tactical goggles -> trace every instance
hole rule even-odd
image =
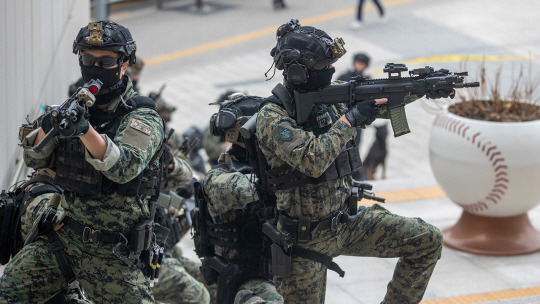
[[[80,56],[80,60],[83,66],[93,66],[97,63],[98,66],[102,68],[110,68],[115,67],[117,64],[121,64],[120,63],[121,58],[119,58],[111,56],[107,56],[95,57],[91,55],[86,53],[82,53]]]

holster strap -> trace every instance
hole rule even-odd
[[[304,258],[318,262],[324,265],[329,269],[338,273],[340,277],[344,277],[345,272],[339,267],[339,265],[334,262],[332,257],[315,251],[303,248],[295,245],[292,249],[292,255]]]
[[[65,252],[65,248],[61,242],[57,234],[54,230],[50,230],[52,231],[48,235],[48,239],[53,251],[55,255],[56,260],[63,275],[68,284],[72,283],[76,279],[72,267],[72,265]]]

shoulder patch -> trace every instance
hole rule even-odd
[[[292,134],[291,130],[285,127],[281,127],[279,128],[280,140],[283,141],[291,141],[292,139]]]
[[[132,119],[131,124],[130,122],[130,127],[143,133],[147,135],[150,135],[152,131],[150,127],[148,125],[137,119]]]

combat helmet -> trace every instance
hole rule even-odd
[[[312,70],[320,70],[324,69],[335,62],[344,55],[346,51],[343,46],[345,42],[340,38],[332,39],[326,32],[311,26],[301,26],[297,19],[292,19],[287,23],[282,25],[278,28],[276,33],[277,43],[270,53],[274,60],[275,67],[280,70],[284,70],[288,81],[299,83],[305,82],[308,74],[307,69]]]
[[[230,95],[227,100],[221,102],[219,111],[217,113],[213,114],[210,120],[210,132],[215,136],[219,136],[226,141],[240,146],[246,148],[240,137],[240,128],[248,121],[251,116],[256,114],[264,98],[253,96],[248,96],[243,93],[235,93]]]
[[[77,54],[82,51],[87,50],[104,50],[122,54],[124,56],[123,61],[129,61],[129,65],[132,65],[136,63],[136,44],[131,35],[130,31],[126,28],[112,21],[106,20],[105,21],[91,22],[85,27],[81,28],[73,43],[73,53]]]

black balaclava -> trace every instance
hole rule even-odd
[[[119,77],[121,69],[121,64],[118,68],[108,69],[96,66],[86,66],[80,65],[82,77],[85,83],[93,79],[99,79],[103,83],[100,91],[96,95],[96,105],[101,105],[109,103],[113,99],[123,92],[126,87],[126,85],[123,80]]]
[[[309,70],[309,74],[306,83],[299,84],[289,83],[288,81],[287,86],[288,88],[293,89],[316,90],[324,86],[331,84],[332,77],[335,72],[335,68],[334,67],[321,70]]]

